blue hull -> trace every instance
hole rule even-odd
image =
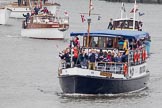
[[[59,80],[63,93],[72,93],[89,94],[113,94],[129,92],[139,90],[145,88],[149,79],[150,73],[149,75],[149,71],[146,75],[136,78],[124,79],[126,80],[122,79],[101,78],[97,77],[83,76],[73,75],[59,76]]]

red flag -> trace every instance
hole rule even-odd
[[[86,22],[84,15],[82,13],[81,16],[82,24],[85,20]]]
[[[130,13],[134,13],[135,10],[135,14],[138,10],[137,8],[135,9],[133,8],[130,12]]]
[[[64,14],[64,15],[68,17],[68,13],[65,9]]]

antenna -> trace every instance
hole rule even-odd
[[[136,0],[135,0],[134,7],[134,11],[133,15],[134,13],[133,18],[133,30],[135,30],[135,19],[136,15],[135,17],[136,13],[136,8],[137,8],[136,4]]]

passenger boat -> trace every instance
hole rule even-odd
[[[78,40],[83,40],[82,46],[74,44],[75,40],[71,40],[69,45],[64,52],[59,55],[61,59],[58,71],[58,76],[60,85],[63,93],[68,94],[115,94],[131,92],[146,89],[150,74],[147,67],[147,53],[145,49],[145,45],[141,43],[138,47],[134,47],[132,43],[134,39],[139,42],[143,40],[143,39],[147,40],[150,38],[149,33],[143,31],[121,30],[108,30],[90,31],[90,23],[91,19],[88,19],[88,31],[82,32],[71,32],[70,35],[72,37],[77,37],[74,39],[81,38]],[[120,47],[120,39],[125,39],[124,44]],[[117,60],[116,57],[122,58]]]
[[[60,4],[54,2],[54,3],[47,2],[43,3],[43,0],[18,0],[18,2],[14,2],[12,3],[7,6],[6,6],[11,12],[11,13],[10,17],[15,18],[24,18],[23,15],[23,14],[30,13],[32,10],[33,12],[33,10],[35,6],[39,6],[41,8],[47,7],[49,11],[53,14],[56,14],[56,12],[60,6]]]
[[[45,13],[42,14],[34,15],[30,17],[29,21],[26,23],[25,19],[22,24],[21,35],[23,37],[27,37],[41,39],[55,39],[53,40],[60,39],[64,39],[63,31],[66,31],[69,27],[69,18],[67,17],[58,17],[52,14],[43,14]]]
[[[145,47],[141,47],[141,48],[133,50],[129,50],[128,60],[124,62],[115,62],[95,61],[95,69],[89,69],[87,65],[86,68],[82,68],[82,66],[78,66],[72,65],[69,68],[67,62],[61,62],[62,64],[61,66],[60,64],[58,76],[63,93],[71,93],[92,94],[112,94],[130,92],[140,90],[146,88],[149,79],[150,73],[147,68]],[[101,49],[103,49],[105,53],[109,51],[113,52],[114,50],[118,50],[118,52],[124,52],[124,50],[119,50],[118,45],[116,42],[119,38],[132,39],[138,40],[149,37],[149,35],[147,32],[137,31],[131,31],[111,30],[108,30],[104,31],[98,31],[90,32],[89,35],[91,39],[95,39],[98,43],[95,47],[91,47],[92,45],[91,43],[88,48],[85,44],[86,44],[85,40],[87,39],[88,32],[73,32],[69,35],[74,36],[79,36],[84,38],[83,45],[82,49],[86,50],[88,54],[92,48],[96,51],[96,54]],[[113,43],[112,47],[105,46],[109,43],[109,40],[113,41]],[[72,60],[70,63],[73,64]]]

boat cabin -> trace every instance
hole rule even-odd
[[[70,53],[74,54],[73,58],[71,56],[71,61],[69,60],[67,61],[66,62],[67,58],[62,58],[62,60],[66,60],[63,63],[63,68],[68,68],[78,66],[81,68],[92,69],[92,70],[106,72],[120,74],[127,74],[128,71],[126,67],[132,66],[141,65],[146,62],[146,45],[144,44],[144,40],[149,39],[149,34],[146,32],[141,31],[117,30],[107,30],[105,31],[96,31],[88,33],[86,32],[72,32],[69,36],[83,38],[83,42],[82,47],[79,48],[75,47],[74,48],[73,52]],[[87,63],[84,63],[87,65],[82,66],[82,61],[79,61],[80,59],[80,54],[85,54],[85,52],[87,56],[86,59]],[[95,56],[95,60],[93,62],[93,66],[91,63],[91,59],[90,57],[93,52]],[[77,57],[78,58],[74,59],[76,48],[78,50]],[[69,50],[66,50],[64,54],[68,57],[67,54],[70,54]],[[136,40],[136,42],[139,42],[137,46],[135,48],[134,45],[135,41],[134,40]],[[109,73],[103,73],[103,75],[107,74]],[[122,42],[121,39],[125,39]],[[101,52],[102,54],[102,58],[100,58],[101,56]],[[72,65],[68,65],[70,64],[70,61]],[[89,40],[89,42],[85,41]],[[60,56],[63,57],[65,56]],[[111,59],[108,58],[110,57]]]
[[[129,19],[125,18],[126,19],[117,19],[113,20],[113,29],[116,30],[132,30],[133,28],[133,19]],[[138,30],[139,32],[139,29],[143,26],[141,24],[143,23],[141,21],[137,21],[136,19],[135,24],[135,30]]]
[[[57,17],[52,14],[39,14],[37,15],[32,15],[27,23],[26,23],[24,19],[23,24],[23,28],[27,29],[38,28],[58,28],[60,30],[67,30],[69,27],[69,18],[65,17]]]

